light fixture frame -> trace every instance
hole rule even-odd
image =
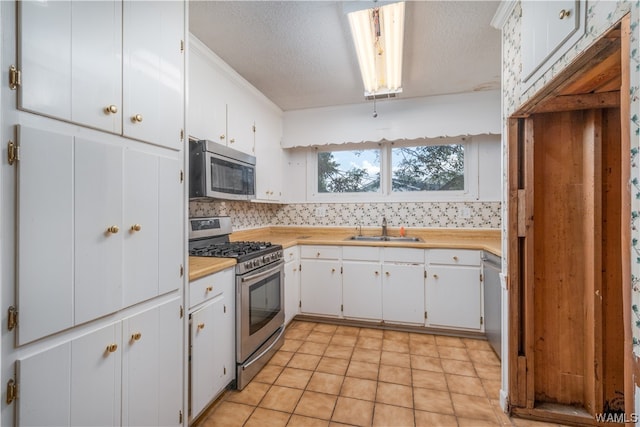
[[[365,98],[395,97],[402,92],[402,72],[404,29],[405,2],[401,1],[347,13],[363,82]],[[378,10],[380,34],[376,41],[376,25],[373,18],[374,10]]]

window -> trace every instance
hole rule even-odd
[[[464,144],[449,144],[447,145],[432,145],[393,147],[391,151],[392,173],[392,191],[396,192],[411,191],[461,191],[465,190],[464,181]]]
[[[381,187],[380,174],[380,149],[364,149],[360,150],[322,151],[317,153],[317,193],[348,193],[379,192]]]
[[[312,198],[328,200],[367,200],[371,201],[396,200],[477,200],[478,193],[479,171],[478,157],[479,153],[477,144],[467,137],[444,137],[442,138],[358,143],[320,147],[308,151],[309,193]]]

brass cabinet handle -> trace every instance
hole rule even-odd
[[[436,274],[434,274],[433,277],[434,279],[438,279],[438,275]]]
[[[320,252],[317,252],[316,256],[319,257],[320,257],[321,253],[320,255]]]
[[[458,261],[458,257],[457,256],[453,256],[453,260],[456,261]]]
[[[110,353],[112,353],[116,351],[118,347],[118,345],[116,344],[110,344],[106,347],[106,351]]]
[[[233,138],[228,141],[231,143],[235,143],[235,138]]]
[[[106,114],[116,114],[118,111],[118,109],[116,105],[111,104],[111,105],[108,106],[104,108],[105,115]]]
[[[388,272],[385,272],[386,277],[387,276],[390,276],[390,272],[386,271]]]
[[[220,135],[219,139],[222,140],[223,140],[227,137],[223,134],[221,135]]]
[[[139,332],[137,332],[131,335],[131,341],[137,341],[141,339],[141,333]]]
[[[211,292],[213,291],[213,287],[212,286],[208,286],[206,289],[206,292]]]
[[[131,117],[132,122],[137,123],[135,122],[139,123],[143,121],[143,116],[141,114],[137,114]]]
[[[336,271],[335,268],[332,268],[331,271],[333,273]]]
[[[141,230],[141,225],[139,224],[136,224],[132,225],[130,229],[132,232],[136,232]]]
[[[376,276],[380,274],[378,273],[380,272],[376,271],[374,273]]]
[[[562,9],[559,14],[559,19],[561,20],[565,18],[568,18],[571,14],[571,10]]]
[[[200,323],[197,325],[197,329],[200,330],[204,329],[205,325],[205,323]]]
[[[107,233],[115,234],[119,232],[119,227],[117,225],[113,225],[109,227],[108,226],[107,231],[106,229]]]

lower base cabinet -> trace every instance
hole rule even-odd
[[[206,300],[192,309],[190,316],[190,416],[190,420],[195,419],[235,378],[235,309],[234,274],[233,269],[228,269],[190,283],[190,290],[192,294],[196,289],[203,288],[211,294]]]
[[[340,273],[341,265],[340,260],[311,260],[301,259],[301,284],[300,288],[301,308],[301,313],[308,314],[317,314],[337,317],[341,315],[342,293],[342,278]]]
[[[385,264],[383,266],[382,288],[383,310],[383,321],[393,323],[408,323],[424,325],[425,319],[425,300],[424,296],[425,292],[424,281],[424,264],[419,265]]]
[[[182,377],[183,367],[181,346],[182,340],[181,298],[176,298],[161,305],[21,359],[16,362],[16,380],[20,394],[17,404],[17,425],[24,426],[60,425],[85,426],[90,425],[113,426],[130,426],[149,425],[180,426],[182,416]]]

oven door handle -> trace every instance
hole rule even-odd
[[[244,283],[250,281],[255,281],[275,273],[273,272],[280,268],[283,263],[284,262],[279,262],[274,268],[270,268],[269,270],[259,273],[245,277],[241,277],[241,282]]]
[[[282,327],[281,330],[278,335],[268,347],[262,352],[252,360],[248,363],[243,365],[242,368],[243,370],[246,369],[254,363],[259,360],[275,346],[278,342],[284,333],[286,328]]]

